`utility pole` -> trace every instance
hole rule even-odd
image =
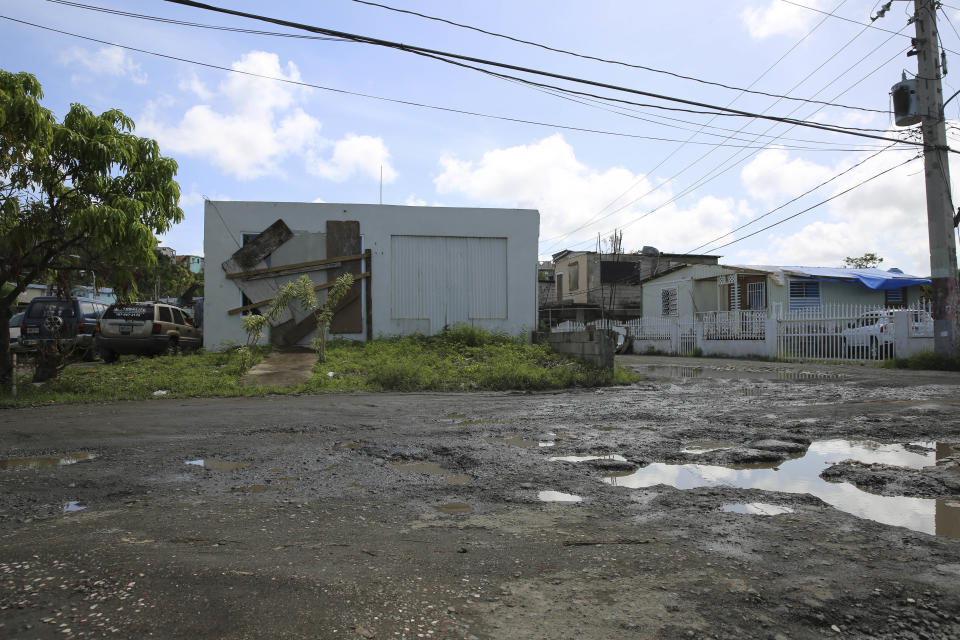
[[[951,194],[941,79],[941,71],[936,18],[937,4],[936,0],[915,0],[915,20],[916,38],[912,41],[918,59],[917,92],[922,127],[929,242],[933,293],[934,341],[935,353],[952,357],[958,354],[957,338],[960,333],[957,324],[960,294],[958,290],[956,246],[954,242],[953,205]]]

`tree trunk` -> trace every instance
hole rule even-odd
[[[8,306],[0,304],[0,389],[4,392],[11,391],[11,385],[14,373],[12,366],[12,361],[10,347],[10,341],[9,322],[12,317],[11,309]]]

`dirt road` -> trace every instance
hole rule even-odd
[[[633,387],[551,393],[351,394],[216,400],[172,400],[1,411],[0,421],[0,638],[41,638],[610,638],[960,638],[960,475],[954,465],[960,452],[960,375],[835,366],[806,366],[703,359],[629,357],[622,361],[649,377]]]

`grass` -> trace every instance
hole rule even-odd
[[[911,355],[905,358],[898,358],[890,360],[885,360],[882,365],[885,368],[911,369],[914,370],[931,370],[960,371],[960,358],[946,356],[932,352],[920,352]]]
[[[219,352],[202,352],[193,354],[132,358],[125,357],[114,363],[76,363],[66,368],[57,379],[36,386],[30,383],[30,376],[21,376],[18,381],[18,392],[16,398],[0,392],[0,406],[16,406],[151,399],[156,391],[168,391],[162,397],[211,397],[264,395],[264,389],[240,386],[240,358],[235,350]],[[258,362],[270,349],[258,349],[253,354],[254,363]]]
[[[334,390],[409,391],[514,390],[538,390],[634,383],[640,377],[624,369],[603,370],[553,352],[548,345],[531,345],[521,339],[464,326],[458,326],[429,337],[419,335],[381,339],[366,343],[335,341],[329,343],[326,362],[317,364],[315,374],[305,386],[305,390],[318,391]]]
[[[50,404],[153,399],[155,391],[166,390],[166,398],[252,396],[267,394],[363,390],[383,391],[538,390],[630,384],[641,378],[626,369],[603,370],[554,352],[546,345],[530,345],[522,339],[463,326],[459,326],[430,337],[418,335],[398,338],[383,338],[367,343],[336,340],[328,343],[326,363],[317,363],[310,379],[297,387],[279,388],[241,386],[240,358],[235,350],[148,358],[123,359],[113,364],[94,363],[73,365],[64,370],[59,378],[38,386],[30,385],[28,377],[20,377],[17,398],[0,394],[0,406],[25,406]],[[254,351],[254,364],[263,358],[267,350]]]

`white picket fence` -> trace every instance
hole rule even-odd
[[[613,329],[633,339],[635,354],[650,349],[688,355],[699,353],[706,355],[761,356],[800,361],[878,361],[932,348],[933,326],[930,302],[912,305],[906,310],[866,305],[828,305],[816,311],[790,311],[777,307],[769,314],[765,311],[731,311],[698,313],[692,318],[663,317],[637,318],[627,321],[599,320],[588,324],[566,321],[552,328],[554,332],[583,330],[588,326],[600,329]]]

